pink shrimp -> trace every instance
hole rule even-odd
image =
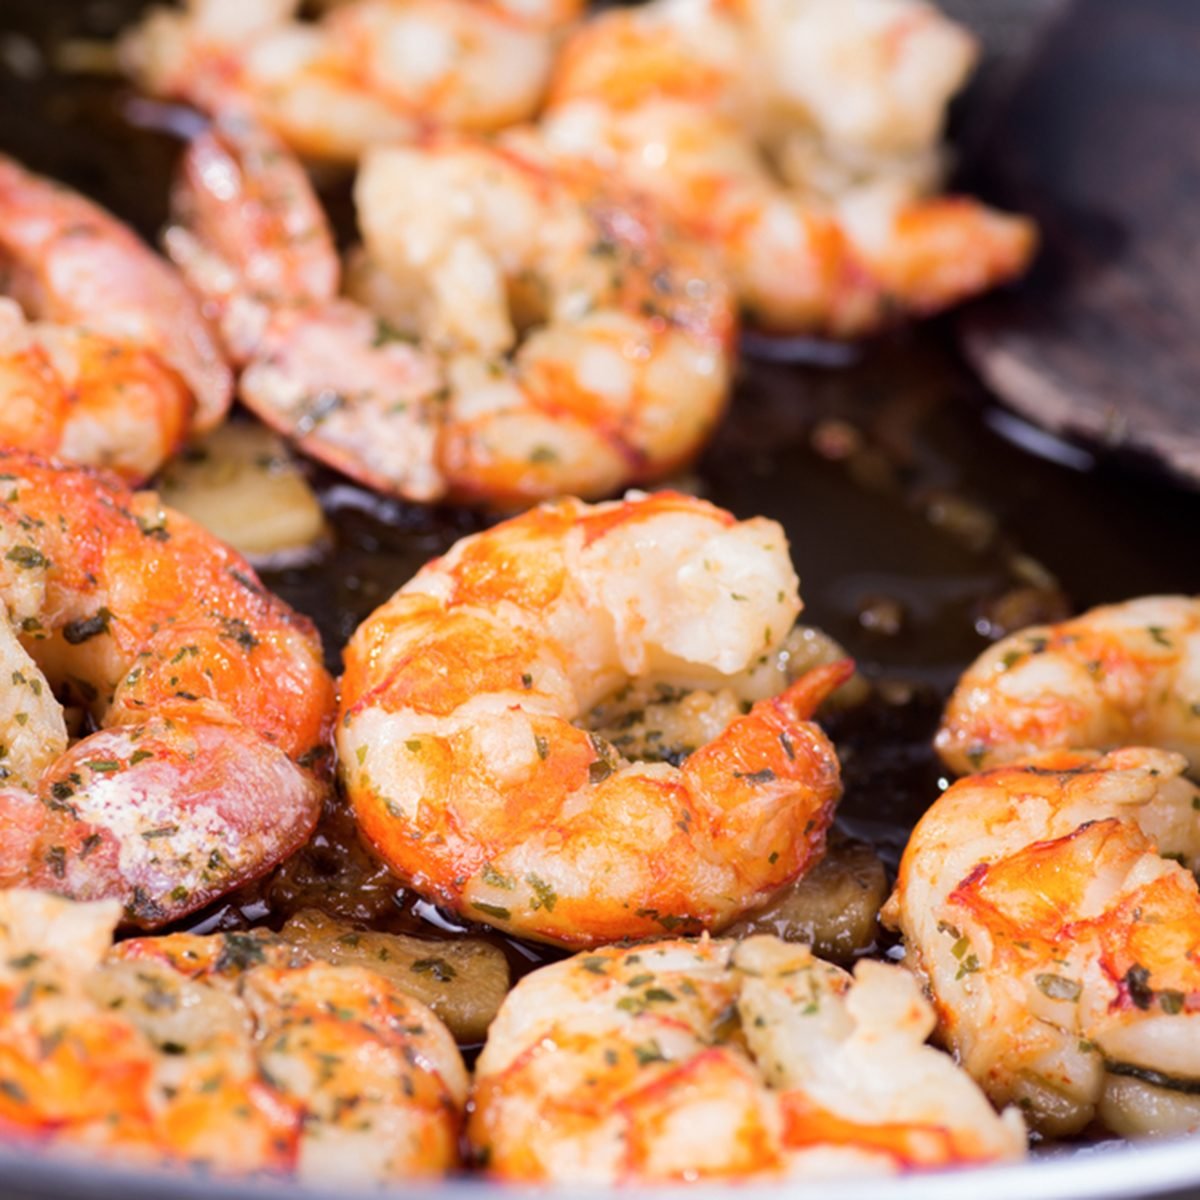
[[[0,625],[0,660],[10,684],[0,705],[0,803],[6,835],[0,885],[31,884],[78,898],[118,897],[129,923],[148,928],[179,917],[269,869],[308,838],[327,790],[333,693],[311,625],[265,591],[243,559],[182,516],[162,507],[153,493],[133,493],[85,470],[52,465],[17,451],[0,451],[0,599],[8,616]],[[71,744],[55,693],[86,710],[97,730]]]
[[[216,338],[183,280],[125,226],[88,200],[0,156],[0,264],[4,280],[1,290],[17,303],[0,303],[0,442],[114,469],[135,482],[153,473],[189,433],[208,431],[222,420],[232,399],[232,376]],[[35,319],[28,324],[20,308]]]

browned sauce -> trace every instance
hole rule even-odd
[[[937,324],[907,331],[847,355],[823,350],[836,366],[746,359],[728,418],[696,471],[679,483],[744,517],[763,512],[786,525],[806,604],[805,620],[828,630],[852,652],[875,688],[868,703],[830,721],[845,765],[846,793],[839,822],[873,843],[893,868],[912,824],[938,793],[940,772],[929,745],[943,699],[959,673],[993,635],[1101,602],[1155,591],[1200,592],[1200,498],[1114,468],[1088,469],[1080,452],[1060,450],[1075,466],[1033,457],[996,431],[1004,420],[954,354],[949,328]],[[166,215],[169,176],[179,142],[164,130],[185,115],[138,98],[113,75],[58,70],[70,39],[109,39],[143,6],[136,0],[6,0],[0,40],[0,148],[88,193],[152,238]],[[335,534],[330,555],[312,567],[265,574],[267,584],[320,625],[331,667],[338,670],[340,648],[356,625],[428,559],[487,522],[479,514],[384,501],[315,466],[312,470]],[[312,845],[278,873],[189,923],[203,930],[279,921],[311,904],[374,927],[440,934],[467,926],[404,891],[358,844],[345,813],[330,812]],[[500,938],[518,971],[553,952]],[[333,212],[348,214],[344,186],[329,189]]]

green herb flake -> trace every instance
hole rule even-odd
[[[633,1050],[638,1067],[644,1067],[654,1063],[669,1061],[662,1051],[657,1039],[650,1039],[645,1042],[634,1046]]]
[[[416,336],[399,329],[380,316],[376,321],[376,325],[372,343],[373,348],[379,348],[390,343],[398,343],[414,344],[417,340]]]
[[[50,563],[38,549],[32,546],[19,545],[10,548],[6,555],[6,559],[22,569],[29,569],[49,567]]]
[[[1169,1015],[1178,1015],[1185,1007],[1185,997],[1182,992],[1168,989],[1159,993],[1159,1003],[1162,1010]]]
[[[179,831],[179,827],[176,823],[153,828],[142,832],[141,837],[148,841],[172,836]]]
[[[1035,975],[1034,981],[1039,991],[1049,999],[1060,1001],[1077,1002],[1081,994],[1081,985],[1077,981],[1052,973],[1042,973]]]
[[[734,778],[739,778],[752,785],[763,785],[775,781],[778,777],[772,768],[765,768],[752,772],[745,772],[733,771]]]
[[[513,890],[515,882],[512,878],[501,873],[489,862],[482,867],[481,877],[485,884],[505,890]]]
[[[247,622],[240,618],[219,616],[222,627],[221,639],[234,641],[245,651],[250,652],[259,645],[259,640],[252,632]],[[230,572],[245,588],[258,594],[261,590],[251,578],[235,571]]]
[[[411,971],[418,974],[427,974],[440,983],[447,983],[456,978],[458,973],[456,969],[444,959],[439,957],[430,957],[413,961],[410,967]]]
[[[700,924],[697,918],[676,916],[672,914],[663,914],[653,908],[639,908],[634,912],[637,917],[652,920],[668,932],[673,932],[683,926],[690,926],[694,928]]]
[[[215,964],[216,972],[222,972],[228,969],[245,970],[255,965],[265,962],[265,952],[262,942],[251,934],[231,933],[224,934],[221,950]]]
[[[101,607],[96,614],[88,618],[68,622],[63,627],[62,631],[64,639],[69,645],[76,645],[81,644],[95,637],[108,632],[113,613],[105,607]]]
[[[552,886],[535,874],[530,872],[526,877],[526,881],[530,886],[534,894],[530,907],[534,911],[544,908],[548,912],[552,912],[557,903],[558,897]]]

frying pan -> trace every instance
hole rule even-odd
[[[949,328],[935,321],[838,354],[802,343],[744,363],[729,417],[686,484],[741,517],[764,512],[786,525],[807,605],[805,617],[846,644],[874,685],[872,700],[833,723],[847,783],[839,824],[873,842],[893,869],[911,825],[938,792],[939,770],[929,747],[941,704],[960,671],[996,635],[1015,625],[1147,592],[1200,592],[1200,497],[1049,438],[997,408],[957,354]],[[89,48],[134,19],[142,0],[4,0],[0,23],[0,149],[84,191],[153,239],[165,216],[168,180],[179,143],[170,131],[180,114],[140,99],[111,74],[80,69],[98,61]],[[423,509],[374,497],[338,476],[311,468],[334,531],[334,550],[316,566],[264,574],[268,585],[319,624],[332,668],[352,628],[425,561],[485,522],[479,515],[451,509]],[[1043,1148],[1025,1165],[895,1179],[820,1183],[820,1194],[831,1199],[936,1200],[968,1192],[978,1200],[1200,1196],[1200,1144],[1114,1144]],[[16,1200],[132,1200],[169,1195],[179,1200],[348,1195],[262,1181],[216,1181],[175,1172],[135,1171],[0,1142],[0,1195]],[[1021,45],[1048,0],[979,0],[956,15],[986,21],[1008,48]],[[200,928],[236,927],[262,915],[262,896],[251,891],[201,915]],[[488,1185],[464,1179],[404,1186],[404,1197],[454,1200],[482,1196]],[[968,139],[985,93],[1003,73],[1001,59],[956,114],[957,128]],[[797,1195],[811,1188],[738,1188],[743,1197]],[[528,964],[529,949],[505,943],[513,962]],[[345,195],[332,189],[333,212],[345,212]],[[420,928],[419,911],[409,905],[410,928]]]

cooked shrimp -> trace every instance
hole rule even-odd
[[[0,1116],[8,1132],[153,1160],[174,1160],[222,1172],[296,1173],[303,1179],[385,1181],[439,1173],[452,1166],[468,1079],[453,1039],[430,1010],[369,970],[308,962],[279,938],[268,934],[181,935],[123,943],[105,955],[120,908],[113,901],[83,904],[25,891],[0,893]]]
[[[586,160],[656,198],[680,225],[720,249],[743,307],[758,326],[783,332],[821,332],[843,337],[870,332],[900,311],[927,314],[1021,273],[1034,249],[1032,225],[960,197],[923,195],[930,173],[915,165],[930,158],[949,82],[936,74],[928,94],[914,84],[915,68],[931,54],[921,39],[879,76],[872,69],[903,45],[890,19],[879,31],[856,19],[841,23],[842,5],[792,3],[780,16],[778,6],[657,3],[611,11],[586,24],[571,38],[558,65],[540,134],[551,153],[571,161]],[[786,96],[785,84],[807,99],[851,67],[846,90],[837,90],[824,106],[795,113],[799,98]],[[822,64],[822,70],[763,70],[763,46],[772,45],[766,63],[799,51]],[[812,38],[813,14],[834,16],[823,37]],[[895,0],[874,0],[850,7],[905,11]],[[788,163],[786,181],[773,163]]]
[[[227,121],[221,130],[198,138],[189,152],[169,249],[198,289],[220,307],[231,351],[246,362],[239,393],[254,411],[309,452],[376,488],[422,502],[447,497],[466,502],[510,506],[569,491],[591,497],[662,476],[694,457],[724,409],[731,368],[732,317],[725,291],[697,247],[663,232],[645,207],[627,206],[570,172],[555,171],[513,150],[442,139],[421,146],[372,151],[359,178],[358,201],[370,264],[358,271],[360,295],[369,292],[377,309],[335,298],[337,263],[319,208],[296,163],[246,125]]]
[[[153,1050],[122,1016],[97,1006],[84,992],[83,982],[107,950],[120,906],[110,901],[79,905],[48,895],[14,889],[0,892],[0,1116],[7,1136],[58,1137],[63,1141],[95,1147],[111,1147],[131,1156],[143,1153],[150,1138],[147,1090],[153,1068]]]
[[[1184,754],[1193,768],[1200,766],[1200,598],[1161,595],[1100,607],[1065,622],[1022,630],[990,646],[964,674],[948,704],[935,744],[945,764],[960,774],[1005,762],[1037,751],[1061,748],[1109,749],[1125,745],[1153,745]]]
[[[109,467],[134,480],[146,478],[172,454],[189,430],[208,430],[222,421],[231,401],[231,376],[214,336],[187,287],[171,267],[140,242],[131,230],[89,201],[0,157],[0,289],[18,303],[0,300],[0,443]],[[36,319],[27,324],[17,303]]]
[[[186,100],[213,113],[236,109],[248,112],[303,155],[354,162],[369,145],[411,140],[430,126],[487,133],[531,117],[542,98],[559,29],[576,16],[578,0],[541,0],[510,4],[493,0],[351,0],[311,24],[294,20],[297,0],[238,5],[227,0],[189,0],[183,11],[157,8],[122,40],[121,52],[127,71],[149,92]]]
[[[108,467],[133,482],[150,476],[177,450],[189,430],[193,408],[192,396],[179,377],[154,353],[78,327],[57,326],[51,323],[27,323],[17,304],[0,298],[0,443],[91,465]]]
[[[821,0],[734,0],[730,5],[746,31],[750,58],[767,75],[768,83],[759,87],[765,112],[766,135],[790,183],[807,191],[836,196],[857,183],[885,177],[926,192],[939,184],[941,139],[949,102],[964,84],[979,53],[971,32],[922,0],[845,0],[833,5]]]
[[[6,833],[0,886],[30,885],[82,899],[119,898],[128,923],[148,928],[182,916],[267,870],[301,844],[311,832],[327,789],[333,692],[312,626],[265,591],[244,560],[185,518],[161,507],[154,493],[132,493],[85,470],[53,466],[17,451],[0,451],[0,661],[11,683],[0,709],[0,801]],[[96,730],[70,745],[56,695],[83,708]]]
[[[165,233],[166,248],[200,296],[215,309],[228,352],[243,369],[239,397],[266,423],[295,440],[299,448],[375,488],[420,501],[437,500],[447,491],[438,462],[438,425],[443,382],[438,362],[399,337],[366,307],[337,297],[340,269],[330,229],[303,167],[270,134],[240,118],[227,118],[189,143],[172,203],[177,222]]]
[[[448,413],[441,450],[452,493],[517,503],[566,492],[587,497],[609,493],[623,485],[660,478],[690,461],[710,435],[724,409],[732,370],[732,312],[714,265],[698,245],[672,236],[643,205],[603,188],[595,176],[552,169],[514,150],[442,141],[418,149],[382,148],[369,153],[358,178],[357,199],[367,254],[384,273],[415,295],[419,330],[447,355]],[[403,311],[385,314],[403,324]]]
[[[704,502],[670,492],[590,507],[572,499],[545,506],[457,544],[445,557],[429,564],[357,630],[346,651],[338,739],[341,777],[362,831],[389,865],[416,890],[471,917],[528,937],[579,946],[673,930],[720,927],[761,902],[819,859],[840,788],[836,752],[808,715],[850,673],[847,663],[816,669],[786,689],[768,661],[798,612],[797,584],[780,527],[761,518],[741,523]],[[710,739],[677,767],[666,761],[626,761],[608,739],[579,727],[593,707],[630,685],[668,694],[706,688],[721,715],[709,728]]]
[[[522,980],[501,1007],[478,1063],[469,1135],[475,1152],[493,1176],[507,1180],[589,1184],[820,1177],[836,1174],[884,1173],[1020,1157],[1024,1151],[1024,1129],[1015,1109],[998,1118],[980,1091],[949,1057],[923,1044],[935,1021],[913,978],[897,968],[866,961],[851,975],[814,957],[808,947],[760,935],[743,941],[668,941],[588,953],[540,969]]]
[[[1128,748],[1102,756],[1094,752],[1052,752],[961,780],[944,793],[913,831],[885,919],[903,932],[911,964],[931,987],[943,1037],[996,1103],[1019,1103],[1035,1126],[1053,1137],[1077,1132],[1095,1120],[1122,1134],[1200,1129],[1200,1025],[1200,895],[1191,869],[1200,864],[1200,790],[1183,778],[1183,757],[1161,750]]]

